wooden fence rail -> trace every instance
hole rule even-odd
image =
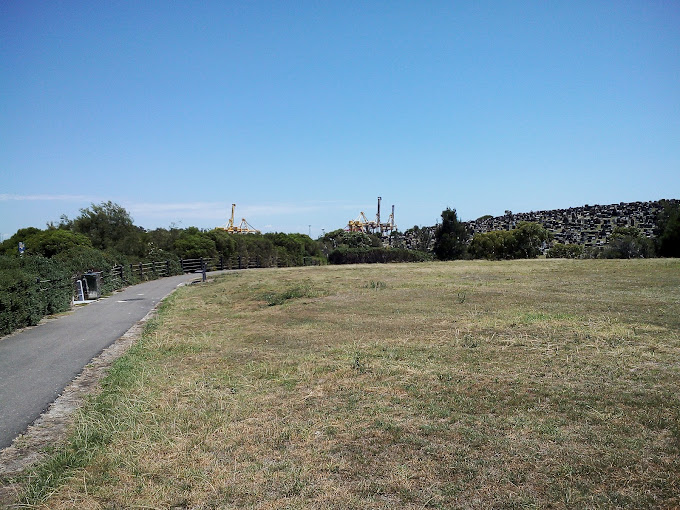
[[[249,256],[251,257],[237,256],[227,258],[223,257],[188,259],[181,259],[180,264],[184,273],[201,272],[205,263],[206,271],[245,269],[272,267],[279,267],[279,262],[277,258],[273,257]]]

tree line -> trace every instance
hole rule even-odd
[[[180,259],[257,257],[264,266],[299,266],[307,264],[339,264],[409,262],[432,260],[480,259],[501,260],[536,257],[542,253],[549,257],[572,258],[595,258],[680,257],[680,204],[668,202],[658,218],[654,239],[649,239],[634,227],[616,227],[606,247],[590,247],[552,243],[552,234],[538,223],[520,222],[511,230],[472,234],[458,218],[455,209],[445,209],[435,229],[414,227],[410,230],[416,246],[406,249],[399,233],[393,232],[387,239],[377,235],[338,229],[315,240],[306,235],[277,233],[238,235],[220,229],[202,230],[195,227],[146,229],[135,225],[129,213],[119,205],[109,201],[83,208],[74,220],[63,215],[58,223],[49,223],[45,229],[31,227],[18,230],[13,236],[0,244],[0,335],[20,327],[35,324],[45,315],[63,311],[69,307],[73,290],[73,280],[87,271],[108,271],[102,290],[107,292],[152,276],[143,276],[130,269],[140,261],[167,261],[166,267],[169,274],[181,273]],[[113,274],[110,270],[116,265],[120,273]],[[23,247],[23,254],[19,255],[19,242]]]
[[[144,260],[178,260],[182,259],[244,256],[257,256],[277,260],[279,265],[293,266],[302,265],[311,258],[320,261],[324,259],[318,243],[305,235],[276,233],[240,235],[230,234],[221,229],[201,230],[195,227],[181,228],[174,227],[148,230],[135,225],[129,213],[121,206],[109,201],[82,209],[79,216],[73,219],[63,216],[58,224],[51,223],[43,230],[32,227],[21,229],[0,245],[0,254],[7,256],[18,256],[18,243],[23,243],[25,256],[39,256],[50,258],[60,255],[64,257],[77,253],[104,254],[107,265],[133,263]]]
[[[464,224],[458,219],[455,209],[448,208],[441,213],[441,222],[435,227],[433,253],[438,260],[473,259],[505,260],[509,259],[534,258],[545,252],[547,258],[646,258],[658,256],[667,257],[680,257],[680,203],[676,202],[664,201],[664,206],[656,221],[655,236],[652,240],[635,227],[618,227],[614,229],[607,245],[596,247],[586,247],[581,245],[552,243],[552,234],[538,223],[528,222],[519,222],[513,230],[495,231],[471,235]],[[428,241],[427,235],[413,228],[417,239]]]
[[[45,230],[31,227],[18,230],[13,236],[0,244],[0,334],[8,333],[20,327],[35,325],[43,316],[67,310],[70,306],[74,291],[74,279],[79,279],[86,271],[102,272],[102,291],[106,293],[141,280],[159,277],[157,273],[140,275],[135,268],[139,262],[166,261],[164,274],[180,274],[182,269],[179,263],[181,259],[222,257],[226,259],[237,257],[248,259],[256,257],[262,261],[261,265],[296,266],[312,262],[320,263],[326,261],[318,243],[305,235],[273,233],[269,234],[239,235],[231,234],[219,229],[204,231],[194,227],[147,230],[135,225],[129,213],[122,207],[109,201],[82,209],[74,220],[63,215],[57,224],[50,223]],[[18,250],[21,242],[23,253]]]

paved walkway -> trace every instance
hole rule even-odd
[[[0,449],[7,447],[39,417],[91,360],[112,344],[180,284],[194,280],[201,275],[187,274],[152,281],[129,287],[108,297],[78,308],[69,314],[49,320],[38,326],[12,334],[0,340]]]

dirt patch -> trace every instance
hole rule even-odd
[[[0,507],[6,507],[15,503],[22,487],[12,480],[43,458],[46,447],[64,440],[69,427],[73,421],[74,412],[81,406],[86,396],[95,393],[99,386],[99,382],[106,374],[112,363],[126,352],[142,334],[144,324],[155,315],[157,307],[149,312],[146,316],[134,325],[121,337],[98,356],[92,360],[40,417],[29,427],[25,433],[16,438],[10,446],[0,451]]]

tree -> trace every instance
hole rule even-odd
[[[519,222],[516,228],[509,231],[497,231],[475,234],[470,244],[469,251],[474,258],[484,258],[492,260],[501,260],[525,258],[536,258],[541,252],[544,244],[552,238],[551,234],[539,224],[530,222]]]
[[[504,260],[516,258],[517,250],[517,241],[512,231],[491,231],[486,233],[479,233],[474,235],[469,247],[469,252],[473,258],[483,258],[491,260]]]
[[[27,240],[26,245],[27,251],[32,254],[38,254],[43,256],[49,258],[78,246],[91,247],[91,242],[85,235],[76,233],[66,230],[48,230],[42,231],[34,235]]]
[[[322,243],[329,243],[333,248],[337,248],[341,246],[346,246],[350,248],[376,248],[382,246],[382,242],[379,236],[362,232],[348,232],[341,229],[336,230],[325,234],[321,240]]]
[[[448,208],[441,213],[442,223],[437,226],[435,232],[434,253],[437,259],[442,260],[451,260],[464,258],[467,251],[466,243],[469,236],[465,225],[460,222],[454,209]]]
[[[657,239],[658,255],[665,257],[680,257],[680,202],[674,202],[664,201],[664,208],[657,220]]]
[[[21,228],[11,237],[0,244],[0,253],[8,255],[19,255],[18,248],[19,241],[25,243],[33,236],[41,232],[40,229],[33,227]]]
[[[81,209],[79,217],[70,222],[67,218],[62,218],[62,223],[69,225],[74,232],[84,234],[91,240],[93,247],[103,250],[114,250],[123,254],[141,257],[145,255],[144,229],[135,226],[128,212],[121,206],[110,201],[97,205],[93,204],[88,208]]]
[[[616,227],[609,239],[609,246],[606,250],[604,256],[607,258],[648,258],[654,256],[654,249],[653,242],[648,238],[644,236],[640,230],[635,227]]]
[[[405,238],[410,240],[410,246],[407,246],[411,249],[425,252],[429,251],[434,239],[434,230],[430,227],[420,227],[414,224],[414,227],[405,231],[404,236]]]
[[[222,256],[228,258],[234,254],[236,249],[236,244],[233,238],[235,234],[230,234],[222,229],[216,228],[206,233],[206,234],[215,244],[218,253]]]
[[[212,239],[199,235],[191,234],[182,237],[175,242],[175,251],[179,257],[184,259],[209,258],[216,255],[216,249],[214,241]]]
[[[551,233],[538,223],[522,221],[517,224],[516,228],[512,231],[516,241],[516,252],[513,258],[536,258],[541,252],[543,245],[552,238]]]
[[[77,246],[86,246],[91,247],[91,241],[84,235],[67,230],[52,229],[42,230],[32,227],[20,229],[20,230],[9,239],[3,243],[0,250],[10,255],[18,254],[18,242],[23,242],[25,247],[25,253],[29,255],[38,255],[50,258],[60,253]]]
[[[147,232],[146,235],[148,242],[154,248],[158,250],[162,250],[165,252],[172,252],[174,249],[174,244],[183,232],[184,231],[171,225],[170,230],[163,228],[159,228]]]

